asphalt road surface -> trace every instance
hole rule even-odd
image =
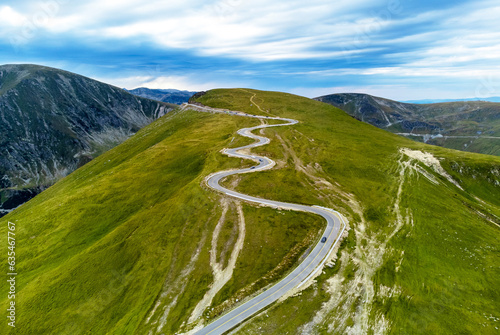
[[[257,140],[256,142],[242,147],[223,150],[228,156],[249,159],[255,161],[258,165],[243,169],[218,172],[208,177],[207,182],[209,187],[230,196],[263,206],[313,213],[322,216],[328,222],[322,236],[327,238],[325,242],[319,241],[313,249],[299,265],[283,279],[265,291],[235,308],[198,331],[195,335],[216,334],[222,334],[235,327],[259,311],[277,300],[291,290],[301,285],[317,272],[326,260],[341,236],[345,226],[342,216],[336,211],[321,207],[287,203],[259,198],[239,193],[221,186],[219,182],[230,175],[260,171],[274,167],[275,162],[268,158],[251,154],[245,154],[240,151],[264,145],[270,142],[268,138],[252,134],[252,131],[262,128],[295,125],[298,121],[291,119],[251,115],[239,112],[216,109],[202,106],[185,104],[182,108],[210,112],[224,113],[268,120],[272,119],[284,121],[286,123],[271,125],[263,125],[240,129],[237,134]]]

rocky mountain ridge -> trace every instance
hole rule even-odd
[[[105,151],[124,141],[140,129],[173,109],[175,105],[168,104],[137,97],[119,88],[99,82],[95,80],[61,70],[34,65],[0,65],[0,215],[4,214],[23,203],[47,187]]]
[[[327,103],[343,110],[357,119],[375,126],[412,139],[430,144],[466,151],[496,155],[500,155],[500,103],[481,101],[462,101],[426,104],[416,104],[400,102],[364,94],[352,93],[341,93],[317,97],[315,100]]]

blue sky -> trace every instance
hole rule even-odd
[[[286,0],[155,1],[121,0],[73,2],[66,0],[18,0],[0,2],[0,63],[33,63],[61,68],[129,89],[139,87],[202,90],[220,87],[246,87],[289,92],[310,97],[333,93],[348,92],[367,93],[398,100],[460,98],[500,96],[500,30],[498,26],[500,4],[498,0],[455,1],[401,0],[326,0]]]

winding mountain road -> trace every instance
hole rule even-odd
[[[266,157],[243,153],[243,151],[270,143],[268,138],[252,134],[252,131],[263,128],[294,125],[299,122],[292,119],[251,115],[239,112],[223,110],[198,105],[186,104],[181,108],[215,113],[224,113],[268,120],[280,120],[286,123],[269,125],[265,124],[249,128],[243,128],[238,131],[239,135],[255,139],[256,142],[242,147],[223,150],[228,156],[249,159],[255,161],[258,165],[248,168],[236,170],[217,172],[207,178],[207,186],[226,195],[259,205],[271,207],[312,213],[322,216],[327,223],[322,240],[326,237],[326,241],[319,241],[313,249],[297,267],[283,279],[265,291],[235,308],[195,333],[197,335],[222,334],[233,328],[259,311],[277,300],[293,289],[299,287],[315,274],[321,268],[340,238],[345,228],[345,222],[341,214],[333,210],[316,206],[308,206],[269,200],[247,195],[228,189],[218,183],[228,176],[238,174],[260,171],[271,168],[275,165],[274,161]]]

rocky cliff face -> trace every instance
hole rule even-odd
[[[0,65],[0,216],[23,203],[44,189],[101,153],[120,143],[144,126],[173,109],[175,106],[134,96],[121,89],[75,74],[55,69],[32,65]]]

